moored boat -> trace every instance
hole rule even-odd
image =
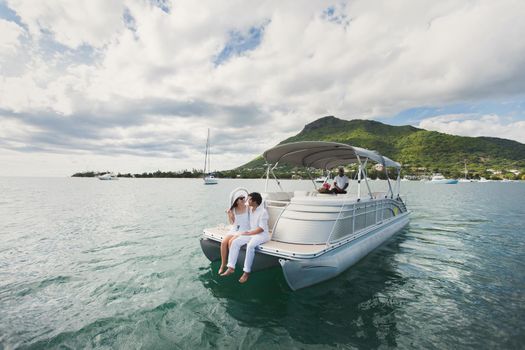
[[[402,229],[409,221],[409,212],[399,194],[401,165],[373,151],[340,143],[313,141],[306,141],[280,145],[268,150],[263,155],[268,165],[265,191],[263,195],[268,212],[271,240],[257,247],[252,272],[274,266],[280,266],[287,282],[292,290],[303,288],[333,278],[347,269]],[[273,170],[279,163],[309,168],[328,169],[357,162],[358,168],[353,194],[349,189],[347,194],[323,194],[315,190],[287,192],[277,183],[281,191],[275,192],[267,192],[270,175],[274,176]],[[397,170],[397,181],[393,184],[387,180],[388,188],[386,192],[372,192],[367,180],[366,167],[368,161],[383,164],[386,178],[388,178],[388,168]],[[220,259],[220,243],[230,228],[223,226],[204,229],[201,246],[205,255],[212,261]],[[239,261],[244,258],[242,250]]]
[[[437,173],[435,174],[434,174],[429,182],[429,183],[438,184],[457,184],[459,180],[455,179],[449,179],[445,178],[442,174]]]
[[[113,173],[107,173],[105,174],[99,175],[98,178],[100,180],[118,180],[118,176]]]

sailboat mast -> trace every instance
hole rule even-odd
[[[467,175],[468,173],[466,164],[466,160],[464,160],[465,170],[464,169],[465,179],[467,179]]]
[[[209,139],[210,137],[210,131],[208,128],[208,143],[207,141],[208,147],[208,153],[207,151],[208,157],[207,156],[208,161],[208,172],[212,173],[211,172],[211,159],[210,143]]]
[[[203,173],[203,176],[205,179],[206,175],[206,171],[208,163],[208,157],[209,139],[209,128],[208,130],[207,139],[206,143],[205,152],[205,157]]]

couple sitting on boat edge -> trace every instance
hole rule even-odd
[[[233,275],[241,246],[246,245],[246,255],[243,269],[244,273],[239,280],[240,283],[244,283],[248,280],[255,255],[255,248],[259,245],[264,243],[270,240],[268,225],[269,216],[267,211],[262,204],[262,197],[260,193],[254,192],[248,194],[248,201],[244,203],[245,197],[243,191],[239,191],[233,195],[234,199],[229,210],[227,212],[229,221],[233,226],[229,233],[224,238],[221,243],[221,266],[218,273],[222,276]]]

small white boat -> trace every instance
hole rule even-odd
[[[489,180],[483,177],[480,177],[479,181],[477,181],[481,183],[492,182],[492,180]]]
[[[210,160],[211,156],[210,149],[210,141],[209,143],[210,136],[210,132],[208,128],[208,132],[207,139],[205,153],[205,160],[203,173],[204,175],[203,180],[205,185],[209,185],[218,184],[218,180],[212,172],[207,173],[207,170],[210,171]]]
[[[266,151],[263,155],[268,165],[265,190],[262,194],[268,211],[271,240],[257,247],[252,271],[273,267],[281,267],[286,281],[291,289],[295,290],[313,285],[337,276],[382,244],[409,223],[409,212],[399,194],[401,165],[375,152],[341,143],[314,141],[305,141],[280,145]],[[270,176],[274,176],[273,169],[278,164],[285,164],[310,168],[327,169],[346,165],[351,163],[358,163],[357,181],[352,181],[346,194],[323,194],[315,190],[305,191],[285,192],[277,180],[280,192],[267,192]],[[387,192],[371,192],[366,175],[368,161],[382,164],[387,178],[388,168],[397,170],[397,181],[393,184],[387,180],[388,188]],[[220,260],[220,243],[229,230],[225,225],[204,229],[200,243],[204,254],[211,261]],[[246,251],[241,250],[238,262],[241,265]]]
[[[437,173],[435,174],[434,174],[429,182],[429,183],[438,184],[457,184],[459,180],[455,179],[449,179],[445,178],[442,174],[438,173]]]
[[[98,178],[100,180],[118,180],[118,176],[113,173],[105,173],[107,174],[99,175]]]
[[[204,184],[207,185],[218,184],[218,179],[212,174],[208,174],[208,175],[204,177]]]

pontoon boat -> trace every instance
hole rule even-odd
[[[400,164],[375,152],[341,143],[312,141],[282,144],[263,153],[267,163],[266,180],[266,188],[263,197],[269,213],[270,241],[261,245],[257,249],[252,271],[281,265],[285,279],[292,290],[304,288],[337,276],[401,230],[409,221],[409,212],[399,195],[400,177]],[[351,163],[358,163],[355,194],[325,194],[317,192],[315,183],[312,191],[287,192],[282,189],[273,171],[279,163],[309,168],[330,169]],[[371,191],[366,175],[366,168],[368,161],[383,164],[386,178],[388,178],[388,168],[397,170],[397,180],[394,185],[387,179],[388,191],[379,193]],[[212,261],[220,259],[220,243],[230,227],[219,226],[205,229],[201,241],[201,246],[205,255]],[[281,191],[275,192],[267,192],[270,176],[274,177]],[[242,249],[237,263],[241,266],[244,258],[244,252]]]

